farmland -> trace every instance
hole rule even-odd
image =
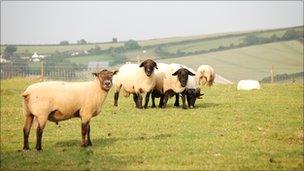
[[[189,56],[183,57],[158,60],[160,62],[180,63],[186,65],[190,67],[197,68],[201,64],[208,64],[214,67],[216,72],[226,78],[233,81],[237,81],[243,79],[257,79],[259,80],[265,77],[270,75],[270,69],[273,65],[275,74],[284,73],[288,73],[299,72],[303,71],[303,44],[299,41],[288,41],[286,42],[281,42],[258,45],[217,52],[210,53],[206,54]]]
[[[218,85],[204,89],[205,97],[197,103],[197,109],[185,110],[173,107],[173,99],[169,100],[168,109],[152,109],[140,110],[133,107],[132,98],[120,98],[118,107],[113,107],[113,91],[110,92],[102,110],[102,114],[92,119],[91,126],[91,134],[93,146],[85,149],[80,147],[81,137],[79,119],[73,119],[60,123],[60,127],[48,121],[43,137],[43,152],[38,152],[33,149],[35,144],[35,131],[32,127],[30,138],[31,152],[22,152],[22,130],[23,120],[20,93],[28,85],[39,80],[30,80],[22,78],[16,78],[8,80],[1,80],[1,170],[38,170],[45,169],[50,170],[55,169],[64,170],[68,169],[77,170],[81,169],[88,170],[113,169],[117,170],[126,169],[143,170],[147,169],[156,170],[188,169],[211,170],[235,169],[248,170],[303,170],[304,165],[303,160],[304,155],[303,148],[303,84],[263,84],[261,90],[253,91],[236,91],[236,85]]]

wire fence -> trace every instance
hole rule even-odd
[[[64,80],[68,81],[79,80],[88,80],[92,78],[92,73],[101,70],[106,68],[103,68],[99,67],[93,68],[82,67],[69,63],[48,63],[40,62],[32,63],[18,62],[16,63],[1,63],[0,66],[0,78],[3,79],[8,79],[14,77],[40,77],[44,80]]]
[[[45,62],[24,62],[4,63],[0,63],[0,79],[8,79],[14,77],[39,77],[43,80],[53,80],[76,81],[86,81],[92,79],[92,73],[99,71],[103,69],[108,69],[112,70],[117,69],[118,65],[115,67],[103,66],[89,67],[85,65],[79,65],[71,63],[57,62]],[[266,83],[281,82],[287,80],[302,81],[304,76],[303,71],[289,73],[287,72],[293,69],[289,66],[281,67],[283,66],[277,67],[272,66],[268,67],[264,66],[260,66],[260,68],[256,68],[250,72],[251,77],[256,79],[258,78],[261,82]],[[221,73],[217,73],[223,77],[235,83],[237,80],[244,79],[248,74],[244,76],[242,72],[235,69],[232,73],[234,74],[233,77],[225,75],[221,75]],[[231,71],[231,66],[230,68],[223,66],[215,66],[218,68]],[[280,73],[276,72],[278,70],[285,72]]]

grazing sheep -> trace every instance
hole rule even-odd
[[[188,106],[189,108],[193,108],[195,104],[196,100],[197,99],[201,99],[201,96],[204,95],[200,93],[201,90],[198,85],[198,81],[197,81],[195,76],[189,76],[188,79],[186,87],[186,89],[181,93],[183,105],[183,108],[186,109],[187,107],[185,103],[185,97],[187,100]],[[177,92],[176,97],[175,106],[179,106],[179,95]],[[183,65],[181,65],[182,67],[187,68],[190,72],[195,73],[193,69],[185,66]]]
[[[195,76],[195,74],[191,72],[187,69],[178,64],[168,64],[160,63],[158,64],[157,64],[159,69],[155,71],[156,77],[156,83],[155,88],[152,93],[152,107],[155,107],[155,97],[160,97],[160,100],[159,107],[165,108],[167,103],[168,99],[177,93],[181,93],[185,90],[189,74],[191,76]]]
[[[65,82],[55,81],[36,83],[29,86],[22,94],[24,99],[23,104],[23,109],[25,118],[25,122],[23,130],[24,136],[24,143],[23,150],[29,150],[28,138],[33,121],[33,118],[36,117],[38,122],[37,131],[37,137],[36,150],[42,150],[41,145],[43,130],[46,124],[47,120],[57,123],[61,121],[77,117],[81,118],[82,146],[84,147],[92,145],[90,138],[90,122],[91,118],[99,114],[101,110],[101,107],[112,85],[112,76],[117,73],[117,71],[113,72],[107,70],[103,70],[98,73],[92,73],[96,77],[94,81],[84,82]]]
[[[114,78],[114,82],[113,82],[115,94],[114,95],[114,106],[118,106],[119,91],[120,93],[121,88],[123,89],[125,93],[125,97],[129,97],[130,94],[133,94],[133,99],[135,103],[137,108],[142,108],[142,98],[141,93],[146,93],[145,103],[144,107],[147,108],[150,94],[155,85],[156,78],[154,72],[155,67],[157,70],[157,63],[150,59],[148,59],[144,61],[139,65],[135,64],[126,64],[122,66],[119,70],[119,72]]]
[[[201,85],[205,85],[212,86],[214,82],[215,77],[215,73],[213,68],[211,66],[207,65],[202,65],[198,67],[196,75],[196,79],[198,80],[198,83],[201,87]]]

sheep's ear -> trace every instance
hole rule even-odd
[[[92,73],[92,75],[97,77],[98,75],[98,73]]]
[[[188,75],[195,76],[195,74],[188,70],[187,71]]]
[[[156,62],[154,67],[157,69],[158,69],[157,64]]]
[[[115,70],[113,73],[113,75],[116,75],[119,71],[120,70]]]
[[[139,67],[143,67],[145,63],[145,61],[141,63]]]
[[[178,74],[178,70],[172,74],[172,76],[176,76]]]

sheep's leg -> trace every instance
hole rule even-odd
[[[170,96],[170,93],[168,92],[166,92],[163,98],[163,103],[162,108],[166,108],[167,102]]]
[[[133,101],[134,101],[137,108],[138,108],[138,95],[135,93],[133,93]]]
[[[36,135],[37,140],[36,145],[36,150],[41,151],[39,150],[43,150],[42,149],[41,145],[42,141],[43,130],[45,126],[47,121],[47,117],[41,116],[39,117],[37,117],[38,125],[37,124]]]
[[[80,146],[85,147],[89,145],[88,137],[87,133],[88,135],[89,126],[89,122],[84,122],[86,123],[82,123],[82,128],[81,126],[82,130],[81,128],[82,132],[81,130],[82,134],[82,145]]]
[[[161,95],[159,103],[159,107],[162,108],[163,106],[164,95]]]
[[[114,97],[114,106],[118,106],[118,104],[119,92],[115,92]]]
[[[31,127],[33,122],[34,116],[35,115],[30,114],[26,114],[25,117],[25,121],[23,129],[24,143],[23,150],[29,150],[29,145],[28,140]]]
[[[174,105],[175,107],[179,107],[180,106],[179,101],[179,93],[176,93],[175,96],[176,97]]]
[[[186,102],[186,95],[184,90],[181,94],[182,96],[182,106],[183,104],[182,108],[184,109],[187,109]]]
[[[87,130],[87,134],[88,146],[92,146],[92,143],[90,137],[90,125],[88,122]]]
[[[152,102],[152,106],[150,107],[155,108],[156,107],[155,104],[155,95],[156,97],[155,93],[157,92],[153,91],[152,92],[151,96]]]
[[[142,106],[142,97],[140,93],[137,93],[138,99],[138,108],[140,109],[144,108]]]
[[[148,107],[149,100],[151,92],[147,92],[146,95],[145,99],[145,103],[144,108],[147,109]]]

